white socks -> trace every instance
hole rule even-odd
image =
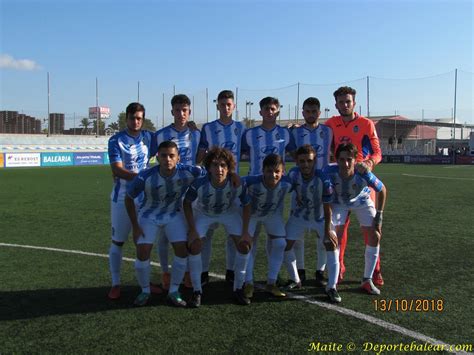
[[[137,279],[139,284],[142,289],[142,292],[146,293],[150,293],[150,259],[143,261],[136,259],[135,262],[135,270]]]
[[[212,248],[212,237],[214,230],[211,229],[210,228],[206,234],[206,238],[202,239],[202,247],[201,254],[202,266],[202,270],[203,272],[207,272],[209,271],[210,263]]]
[[[109,266],[111,274],[112,280],[112,286],[120,285],[120,274],[122,258],[122,247],[119,246],[113,243],[112,243],[109,250]]]
[[[236,256],[237,252],[234,241],[229,237],[227,237],[226,250],[226,269],[229,270],[234,270],[234,265],[236,262]]]
[[[194,255],[188,255],[188,262],[190,273],[191,280],[194,291],[197,291],[202,292],[201,279],[201,274],[203,269],[202,264],[202,256],[201,254],[198,254]]]
[[[327,253],[323,241],[324,236],[319,236],[316,241],[317,257],[316,270],[319,271],[324,271],[325,269],[326,264],[327,260]]]
[[[301,281],[298,274],[297,269],[297,262],[294,250],[294,248],[291,248],[293,249],[284,252],[284,258],[287,269],[289,276],[290,279],[297,283]]]
[[[326,251],[327,257],[328,280],[328,283],[326,287],[328,290],[331,289],[336,288],[336,286],[338,279],[340,267],[339,260],[339,249],[334,250],[336,251]]]
[[[268,266],[268,284],[275,284],[279,272],[284,258],[284,250],[286,246],[286,238],[272,238],[271,241],[271,248]]]
[[[373,273],[376,265],[380,247],[381,246],[373,247],[366,245],[365,254],[365,262],[364,279],[367,279],[372,278]]]
[[[234,283],[233,290],[240,289],[243,287],[244,282],[246,274],[246,269],[249,258],[251,251],[247,254],[241,254],[241,253],[237,251],[235,256],[234,277]]]
[[[293,246],[293,250],[296,258],[296,266],[298,270],[303,269],[305,269],[304,256],[304,239],[300,239],[302,240],[296,240]]]
[[[173,293],[178,291],[179,287],[184,276],[187,264],[188,258],[189,257],[181,258],[177,256],[174,256],[172,267],[172,268],[169,293]]]

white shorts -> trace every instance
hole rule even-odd
[[[319,237],[324,237],[325,231],[324,232],[325,224],[324,218],[322,221],[308,221],[297,217],[291,216],[287,222],[286,227],[286,239],[291,240],[302,240],[304,236],[305,230],[312,230],[316,231]]]
[[[264,225],[266,233],[272,236],[281,237],[286,237],[285,225],[283,221],[283,218],[279,213],[268,216],[262,217],[251,217],[249,223],[248,231],[251,236],[254,237],[255,231],[258,223],[260,222]]]
[[[187,241],[187,231],[188,233],[187,223],[182,212],[178,212],[175,216],[167,220],[161,224],[147,218],[139,218],[139,224],[143,230],[144,236],[138,239],[137,244],[154,244],[159,232],[164,232],[168,239],[170,243],[183,242]]]
[[[127,240],[132,228],[131,222],[127,212],[124,200],[119,199],[116,203],[111,200],[111,216],[112,236],[112,240],[116,242],[123,242],[127,241]],[[138,210],[138,203],[135,199],[135,206],[137,212]]]
[[[376,211],[375,206],[373,201],[367,198],[367,202],[362,205],[354,207],[353,206],[349,206],[332,204],[332,223],[336,226],[344,225],[349,211],[353,212],[357,217],[358,220],[361,227],[371,227],[373,224],[373,219],[376,215]]]
[[[231,209],[228,213],[221,214],[217,216],[208,216],[197,210],[192,211],[194,212],[195,224],[198,235],[202,238],[206,236],[206,234],[210,227],[220,224],[222,224],[226,231],[227,235],[233,235],[240,236],[242,233],[242,219],[240,215],[235,211]]]

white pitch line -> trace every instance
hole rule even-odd
[[[402,173],[401,175],[410,177],[427,178],[439,179],[456,180],[463,180],[474,181],[474,178],[465,178],[447,177],[434,176],[424,175],[419,175]]]
[[[310,298],[308,296],[298,295],[291,293],[287,293],[289,298],[295,299],[333,311],[365,321],[383,328],[417,340],[434,345],[443,346],[447,352],[459,354],[473,354],[471,353],[449,351],[451,345],[417,332],[408,329],[391,323],[362,313],[339,306],[324,302],[317,301]],[[94,256],[104,258],[108,258],[109,256],[105,254],[101,254],[76,250],[71,250],[56,248],[16,244],[0,243],[0,246],[51,251],[90,256]],[[221,279],[225,279],[224,275],[210,273],[210,276]],[[133,262],[135,259],[123,257],[123,260]],[[160,264],[155,262],[151,262],[152,265],[160,266]]]

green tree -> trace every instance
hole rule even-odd
[[[109,124],[108,127],[109,128],[112,130],[117,131],[119,130],[119,126],[118,122],[113,122]]]
[[[119,129],[122,130],[126,128],[126,114],[125,112],[121,112],[118,116],[118,121]],[[146,118],[145,119],[143,123],[142,128],[148,130],[153,131],[157,130],[156,129],[152,121]]]
[[[88,119],[90,118],[84,117],[86,118],[82,118],[80,122],[80,127],[82,127],[81,135],[82,134],[88,134],[88,129],[92,122]]]

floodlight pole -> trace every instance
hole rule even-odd
[[[96,76],[96,114],[97,132],[97,136],[99,136],[100,130],[99,132],[100,120],[100,116],[98,100],[98,79]]]
[[[454,100],[453,119],[453,164],[457,163],[456,162],[456,155],[455,150],[456,152],[455,145],[455,139],[456,133],[455,135],[456,125],[456,111],[457,91],[457,69],[455,69],[455,73],[454,92]]]
[[[47,105],[48,113],[47,111],[48,118],[47,116],[48,128],[48,137],[49,137],[51,133],[50,128],[50,85],[49,72],[47,72]]]

